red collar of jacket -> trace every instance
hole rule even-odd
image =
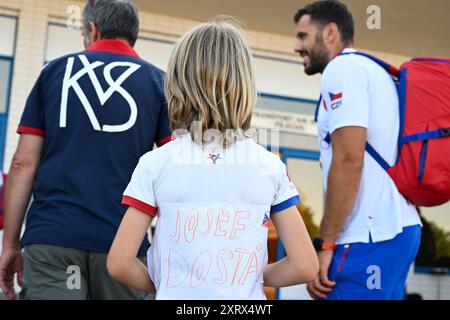
[[[134,57],[139,58],[138,54],[136,52],[129,44],[122,40],[108,39],[103,39],[94,43],[85,50],[88,51],[100,51],[113,53],[125,55]]]

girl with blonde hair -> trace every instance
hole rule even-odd
[[[177,43],[169,63],[166,82],[166,94],[172,130],[177,134],[177,138],[164,146],[144,155],[135,170],[123,197],[123,203],[129,207],[117,233],[108,257],[108,270],[113,277],[127,285],[143,291],[156,292],[156,299],[265,299],[263,285],[278,287],[308,282],[319,272],[317,258],[305,227],[296,206],[300,201],[298,192],[287,175],[286,168],[279,158],[254,142],[248,136],[256,95],[252,56],[248,45],[238,26],[228,21],[213,21],[196,27],[184,35]],[[267,247],[268,225],[271,219],[284,246],[287,257],[268,265]],[[151,247],[148,251],[148,267],[136,259],[136,254],[154,216],[158,217]]]

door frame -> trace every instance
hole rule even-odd
[[[3,132],[0,132],[0,171],[3,171],[4,156],[5,154],[6,141],[8,133],[7,131],[9,115],[11,98],[12,94],[12,89],[14,70],[15,56],[16,52],[17,38],[19,24],[19,20],[18,16],[0,13],[0,18],[4,18],[11,19],[15,20],[14,34],[13,41],[13,49],[12,56],[6,56],[0,54],[0,60],[6,61],[10,62],[10,69],[7,82],[7,87],[5,111],[2,115],[4,118],[4,125]]]

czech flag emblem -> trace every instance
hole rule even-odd
[[[331,103],[332,102],[338,100],[342,98],[342,92],[334,93],[329,92],[331,93],[329,93]]]

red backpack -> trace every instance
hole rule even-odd
[[[370,55],[359,52],[351,52],[343,54],[357,54],[367,57],[381,66],[393,77],[396,84],[399,98],[400,126],[398,142],[398,154],[396,163],[391,167],[370,144],[366,142],[366,150],[387,172],[394,182],[401,194],[413,204],[417,206],[437,206],[445,203],[450,200],[450,58],[424,57],[415,58],[402,64],[398,69]]]

